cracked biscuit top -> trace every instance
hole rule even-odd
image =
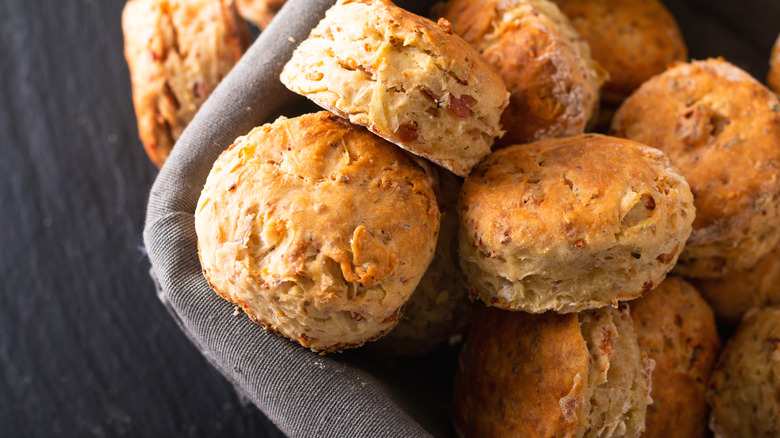
[[[683,178],[660,151],[625,139],[591,134],[562,139],[549,139],[525,145],[516,145],[494,152],[476,167],[464,183],[459,206],[460,224],[459,243],[461,262],[471,294],[492,306],[538,313],[550,310],[569,312],[615,304],[619,301],[634,299],[658,285],[675,263],[690,233],[695,213],[690,189]]]
[[[126,3],[122,18],[125,46],[125,56],[129,66],[133,92],[133,99],[140,138],[149,157],[159,168],[163,165],[176,141],[202,104],[240,58],[248,44],[246,23],[239,17],[233,0],[218,1],[202,0],[131,0]]]
[[[720,277],[730,272],[750,269],[780,241],[780,118],[780,103],[777,96],[743,70],[721,59],[709,59],[690,63],[680,63],[646,82],[624,102],[613,119],[610,133],[655,147],[664,152],[680,170],[694,193],[697,212],[692,234],[675,270],[682,275],[701,278]]]
[[[396,324],[402,306],[410,297],[433,257],[439,224],[439,212],[431,186],[424,171],[400,149],[335,115],[322,112],[291,119],[282,118],[257,128],[238,140],[217,159],[203,189],[195,215],[200,258],[208,283],[222,297],[241,306],[254,321],[315,351],[338,351],[382,336]]]
[[[463,177],[472,167],[489,153],[495,138],[502,134],[499,123],[501,113],[508,103],[508,94],[499,73],[484,60],[474,48],[452,33],[449,23],[442,21],[438,24],[397,7],[387,0],[340,0],[327,13],[325,17],[297,49],[281,74],[281,80],[291,90],[307,97],[321,106],[358,124],[409,151],[432,161]]]

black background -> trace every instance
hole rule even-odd
[[[237,436],[283,436],[253,405],[241,402],[231,387],[202,357],[175,325],[157,298],[142,247],[141,234],[148,192],[158,171],[146,157],[137,135],[120,23],[123,0],[1,0],[0,5],[0,313],[0,437],[96,436],[172,437]]]
[[[282,436],[254,406],[242,403],[230,385],[196,352],[157,299],[140,238],[148,193],[158,170],[147,160],[137,136],[120,25],[123,0],[0,0],[0,436],[97,436]],[[666,2],[680,22],[694,58],[722,55],[763,80],[770,48],[780,29],[780,8],[775,0],[719,1],[678,0]]]

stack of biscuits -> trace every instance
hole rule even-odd
[[[262,326],[318,353],[336,352],[366,344],[384,354],[425,355],[466,335],[459,354],[453,397],[453,422],[459,437],[628,437],[651,436],[776,436],[780,431],[776,400],[780,386],[780,285],[780,99],[742,69],[720,58],[690,62],[677,22],[660,2],[620,0],[450,0],[433,6],[430,19],[407,12],[386,0],[339,0],[296,50],[279,77],[285,86],[326,110],[262,125],[234,141],[215,162],[195,211],[199,256],[209,286]],[[780,42],[778,38],[767,83],[780,88]],[[723,349],[718,329],[727,334],[743,320]],[[157,103],[159,115],[150,119],[171,127]]]

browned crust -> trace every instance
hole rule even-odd
[[[242,55],[248,44],[247,24],[238,16],[233,0],[220,0],[211,4],[173,0],[129,0],[125,6],[122,18],[125,46],[125,56],[129,67],[133,92],[133,100],[140,138],[151,161],[161,168],[176,141],[199,107]]]
[[[691,279],[693,283],[705,298],[714,310],[718,322],[735,327],[747,311],[753,307],[762,308],[780,304],[780,247],[775,247],[772,251],[762,257],[756,265],[748,270],[731,272],[721,278],[713,279]]]
[[[631,313],[640,348],[655,362],[651,396],[654,402],[648,406],[645,437],[671,438],[708,437],[708,419],[709,409],[705,401],[706,386],[721,348],[721,344],[712,310],[692,286],[680,278],[670,277],[660,284],[657,288],[631,304]]]
[[[611,133],[650,145],[663,151],[680,170],[688,182],[695,197],[696,216],[691,237],[680,260],[682,275],[718,277],[729,271],[750,267],[778,241],[780,234],[778,227],[780,195],[780,103],[774,94],[745,72],[721,59],[711,59],[687,64],[679,64],[643,84],[620,108],[613,119]]]
[[[664,71],[670,63],[678,61],[687,61],[687,48],[677,23],[672,15],[659,0],[601,0],[597,1],[583,0],[554,0],[569,18],[576,29],[590,45],[592,56],[609,74],[610,78],[603,86],[601,96],[605,103],[616,106],[647,79]]]
[[[579,327],[577,314],[561,315],[550,312],[538,315],[507,311],[483,307],[477,310],[468,338],[467,344],[460,356],[454,395],[454,419],[456,428],[466,437],[495,437],[518,436],[551,437],[574,436],[585,419],[587,380],[589,365],[589,353]],[[568,419],[561,405],[561,399],[567,400]]]
[[[509,105],[502,114],[501,123],[506,133],[498,142],[499,147],[528,142],[550,137],[564,137],[582,133],[597,107],[601,70],[591,63],[590,55],[582,52],[579,46],[567,38],[560,26],[571,26],[568,22],[561,23],[539,10],[531,3],[517,2],[513,5],[495,0],[450,0],[438,11],[452,23],[455,32],[477,48],[488,61],[498,69],[511,96]],[[504,15],[514,10],[527,10],[511,24],[505,23]]]
[[[706,399],[712,410],[710,418],[710,427],[715,433],[715,437],[775,437],[780,435],[780,417],[778,413],[778,380],[780,380],[780,307],[774,306],[749,312],[745,316],[733,337],[729,339],[720,356],[710,379]]]
[[[422,277],[433,255],[439,224],[439,213],[431,186],[423,170],[400,149],[333,114],[323,112],[286,119],[258,127],[228,148],[215,163],[199,200],[195,220],[200,258],[208,284],[222,297],[239,305],[258,324],[316,351],[340,351],[380,337],[397,324],[403,306]]]

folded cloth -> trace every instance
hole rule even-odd
[[[287,435],[304,437],[327,436],[394,437],[443,436],[452,435],[448,412],[449,398],[446,385],[431,385],[421,369],[374,360],[358,351],[321,356],[266,331],[212,291],[200,271],[193,214],[206,177],[218,155],[238,137],[249,132],[252,127],[275,120],[279,115],[294,116],[315,108],[304,99],[286,90],[277,77],[297,44],[305,38],[335,0],[290,0],[203,106],[179,140],[159,174],[150,194],[143,239],[159,286],[159,295],[176,321],[207,359]],[[746,0],[736,7],[731,1],[667,2],[682,28],[694,58],[723,55],[763,80],[770,49],[780,27],[772,21],[780,12],[780,5],[762,0]],[[398,1],[400,5],[423,15],[434,1]],[[434,360],[429,375],[441,374],[445,382],[452,379]]]

